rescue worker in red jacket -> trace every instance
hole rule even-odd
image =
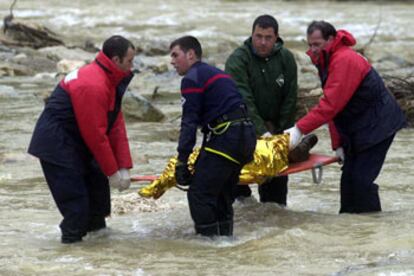
[[[62,243],[71,243],[81,241],[87,232],[99,230],[106,227],[105,217],[110,214],[110,186],[122,190],[127,189],[130,185],[129,170],[132,166],[132,162],[123,115],[121,111],[121,103],[123,95],[133,75],[131,70],[135,53],[135,47],[130,41],[121,36],[112,36],[105,41],[94,62],[70,73],[58,84],[48,100],[35,128],[28,152],[39,158],[47,182],[57,206],[63,217],[60,227],[62,234],[61,239]]]
[[[353,36],[345,30],[336,30],[330,23],[322,21],[313,21],[307,28],[307,38],[309,49],[307,53],[318,70],[324,94],[318,105],[298,121],[295,126],[285,131],[290,134],[290,147],[294,149],[303,134],[307,134],[328,122],[332,143],[332,147],[343,162],[340,187],[341,199],[340,213],[356,213],[381,211],[381,207],[377,184],[373,183],[379,174],[389,148],[397,131],[406,126],[405,116],[391,93],[387,90],[381,77],[365,58],[350,48],[357,43]]]

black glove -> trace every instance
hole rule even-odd
[[[189,186],[191,182],[192,178],[192,176],[189,170],[188,171],[187,162],[177,161],[175,168],[175,177],[177,184],[181,185],[182,186]]]

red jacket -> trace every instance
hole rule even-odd
[[[343,110],[371,68],[371,66],[366,59],[351,48],[356,42],[353,36],[345,30],[339,30],[333,42],[325,49],[318,62],[309,50],[307,53],[315,65],[319,67],[319,72],[327,72],[327,78],[323,85],[323,95],[318,104],[303,117],[296,124],[303,134],[307,134],[328,122],[332,143],[332,148],[335,149],[341,146],[341,142],[340,137],[334,125],[333,120],[337,114]],[[328,60],[325,60],[326,56]]]
[[[110,59],[101,52],[97,56],[96,61],[79,69],[67,75],[65,79],[61,81],[60,86],[69,94],[78,127],[85,143],[100,166],[105,175],[110,176],[121,168],[132,168],[132,162],[123,115],[121,110],[108,134],[107,132],[108,124],[108,112],[114,111],[116,94],[116,88],[123,79],[132,73],[130,72],[125,72],[119,69]]]

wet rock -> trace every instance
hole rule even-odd
[[[304,97],[310,91],[319,87],[320,87],[320,82],[317,71],[316,67],[312,64],[309,57],[304,52],[296,50],[291,50],[294,56],[297,64],[298,70],[298,78],[299,96]]]
[[[42,90],[40,91],[36,91],[34,94],[34,96],[44,103],[46,103],[48,99],[52,92],[51,90]]]
[[[178,126],[175,128],[171,129],[167,132],[167,136],[169,141],[178,141],[179,139],[180,129],[179,131],[180,127]]]
[[[150,68],[153,72],[157,74],[161,74],[167,72],[168,70],[168,65],[164,63],[160,63],[153,67],[150,67]]]
[[[30,22],[26,22],[15,20],[12,14],[4,18],[3,30],[3,34],[0,38],[1,42],[6,45],[13,46],[29,47],[37,49],[39,48],[64,44],[60,37],[55,33],[46,27],[42,25]]]
[[[305,93],[299,93],[296,110],[296,120],[297,120],[303,116],[319,102],[320,97],[322,93],[322,89],[318,88],[310,91],[308,91]],[[305,96],[301,96],[301,94],[303,95]]]
[[[203,45],[203,55],[206,62],[221,69],[224,69],[224,64],[228,57],[234,50],[240,46],[240,40],[235,40],[228,36],[220,36],[220,38],[208,40],[202,43]]]
[[[123,99],[122,108],[123,113],[126,119],[130,121],[158,122],[164,120],[165,116],[158,108],[153,105],[145,98],[139,95],[133,93],[129,91],[127,91]]]
[[[85,43],[79,48],[81,48],[87,52],[95,54],[100,50],[91,39],[87,39],[83,42]]]
[[[35,81],[31,84],[30,83],[26,84],[26,88],[27,86],[28,85],[33,85],[33,87],[37,87],[39,86],[35,83],[39,83],[39,82],[47,85],[55,83],[57,83],[56,80],[56,74],[53,72],[47,73],[49,72],[40,72],[42,73],[38,73],[33,76],[33,81]]]
[[[158,86],[158,92],[171,92],[176,93],[177,96],[180,93],[181,77],[179,77],[175,70],[170,70],[165,73],[161,74],[156,74],[150,70],[142,71],[134,76],[129,86],[132,91],[139,91],[139,94],[142,95],[152,94]]]
[[[16,53],[16,51],[15,50],[4,45],[0,44],[0,60],[4,61],[8,61],[14,57]]]
[[[308,55],[302,51],[292,50],[298,67],[298,93],[297,108],[296,119],[298,119],[304,115],[314,106],[318,103],[321,96],[323,92],[320,86],[320,81],[318,75],[316,67],[312,64],[310,59]]]
[[[42,55],[37,54],[33,55],[31,55],[24,53],[19,53],[18,55],[14,56],[11,60],[13,63],[25,66],[31,70],[33,72],[54,72],[56,69],[56,63],[53,61]]]
[[[321,97],[323,94],[323,89],[321,87],[314,89],[310,90],[307,94],[307,96],[312,97]]]
[[[39,48],[39,52],[44,54],[49,58],[54,61],[57,62],[64,59],[71,60],[80,60],[89,63],[95,59],[96,53],[93,54],[79,48],[72,48],[70,49],[63,46],[56,46],[52,47],[48,47],[40,49]]]
[[[57,72],[58,75],[65,75],[74,70],[86,65],[86,62],[81,60],[76,60],[62,59],[56,64]]]
[[[112,213],[116,215],[121,215],[134,213],[151,212],[157,212],[174,209],[174,207],[169,205],[169,204],[140,197],[137,192],[131,189],[129,193],[125,192],[124,194],[115,195],[112,200]]]
[[[305,96],[305,95],[307,92],[317,88],[320,87],[320,81],[317,75],[313,72],[311,73],[299,73],[298,76],[298,80],[299,94],[303,96]]]
[[[143,54],[147,56],[154,56],[167,55],[169,52],[169,43],[170,42],[166,41],[154,40],[156,41],[139,41],[139,43],[134,43],[136,46],[136,50],[138,54]]]
[[[293,54],[296,61],[298,65],[303,66],[313,66],[312,62],[311,61],[309,56],[303,51],[291,49],[290,50]]]
[[[0,97],[6,97],[17,96],[17,94],[15,90],[12,86],[4,85],[0,85]]]
[[[11,53],[15,52],[15,50],[2,44],[0,44],[0,52],[11,52]]]
[[[134,68],[138,69],[140,71],[144,71],[149,70],[155,73],[156,74],[161,74],[166,72],[170,69],[173,69],[169,67],[169,60],[170,60],[169,56],[161,56],[153,57],[141,55],[135,57],[134,62]]]
[[[5,62],[0,62],[0,77],[3,76],[24,76],[33,75],[34,72],[29,68],[25,66],[22,65]]]

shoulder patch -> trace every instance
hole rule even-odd
[[[78,78],[78,69],[75,70],[66,75],[66,77],[64,79],[64,83],[66,84],[71,81]]]
[[[275,82],[280,86],[278,87],[283,87],[285,79],[285,78],[283,74],[281,74],[276,78]]]
[[[185,97],[181,96],[181,104],[183,107],[186,101]]]

